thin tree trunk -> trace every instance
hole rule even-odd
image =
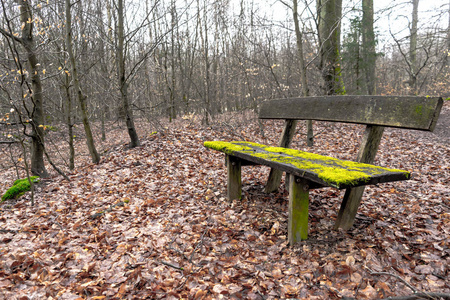
[[[307,80],[306,71],[306,67],[303,54],[303,37],[302,33],[300,29],[298,15],[298,0],[293,0],[293,16],[296,36],[296,40],[298,57],[299,61],[300,77],[302,88],[302,96],[306,97],[309,96],[309,88]],[[313,133],[312,120],[306,120],[307,134],[307,146],[312,147],[314,143],[313,140]]]
[[[298,59],[299,59],[300,78],[302,87],[302,96],[309,96],[309,88],[306,73],[306,67],[303,55],[303,43],[302,41],[303,37],[300,29],[298,17],[298,0],[293,0],[293,15],[296,37]],[[284,128],[278,146],[287,148],[289,147],[295,133],[298,120],[286,120]],[[277,191],[281,181],[282,176],[282,172],[272,168],[269,175],[265,188],[265,192],[269,193]],[[313,146],[313,134],[312,123],[311,119],[306,121],[307,129],[307,145],[311,147]],[[289,180],[287,176],[285,180]]]
[[[128,93],[128,82],[126,81],[125,66],[125,52],[124,43],[125,39],[124,30],[124,9],[123,0],[118,0],[118,21],[117,28],[118,40],[117,57],[119,82],[120,96],[121,97],[123,110],[125,121],[130,139],[129,147],[132,148],[136,147],[140,145],[139,139],[136,131],[134,123],[133,114],[129,104]]]
[[[171,33],[171,78],[170,101],[170,106],[169,115],[170,121],[176,118],[176,109],[175,105],[176,91],[176,77],[175,70],[176,72],[175,53],[175,26],[178,26],[176,18],[177,18],[176,11],[175,2],[172,0],[171,7],[171,28],[172,26]]]
[[[90,126],[88,118],[87,107],[86,102],[86,98],[83,94],[80,86],[75,58],[73,50],[72,41],[71,13],[71,7],[70,0],[66,0],[65,4],[66,24],[66,46],[69,57],[71,64],[71,74],[73,81],[73,83],[80,106],[82,118],[83,123],[86,136],[86,141],[93,164],[94,163],[99,163],[100,157],[95,147],[94,140]]]
[[[48,173],[45,167],[43,156],[44,156],[44,129],[43,92],[40,77],[40,72],[39,65],[36,53],[35,43],[33,37],[33,26],[34,22],[29,22],[29,20],[33,20],[31,9],[31,0],[18,0],[20,11],[20,18],[23,25],[21,42],[25,49],[27,54],[27,59],[30,69],[32,85],[32,91],[33,110],[31,114],[32,124],[32,133],[31,137],[32,141],[31,162],[31,170],[33,174],[42,177],[48,177]]]
[[[74,147],[74,142],[73,127],[71,115],[72,111],[72,100],[70,95],[69,80],[69,75],[65,73],[65,84],[64,88],[66,93],[66,103],[67,103],[66,107],[67,120],[66,118],[68,128],[69,146],[69,169],[72,170],[75,168],[74,163],[75,152]]]
[[[410,68],[410,78],[409,83],[411,91],[410,92],[412,95],[416,94],[417,88],[417,37],[418,15],[418,10],[419,0],[412,0],[413,6],[412,19],[410,33],[410,46],[409,50]]]
[[[450,65],[450,0],[449,0],[448,9],[448,13],[449,17],[447,31],[447,49],[445,59],[445,65]]]

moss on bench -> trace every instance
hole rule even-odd
[[[369,181],[373,176],[393,172],[403,173],[406,180],[410,177],[410,172],[402,170],[385,168],[356,162],[343,160],[293,149],[278,147],[271,147],[255,143],[242,141],[234,142],[209,141],[204,143],[204,146],[231,155],[240,153],[270,161],[293,166],[298,169],[314,173],[319,178],[328,184],[335,187],[350,186]]]

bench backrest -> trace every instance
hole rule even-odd
[[[433,131],[437,121],[443,102],[442,98],[436,97],[394,96],[318,96],[316,97],[292,98],[273,100],[263,102],[260,106],[259,118],[264,119],[278,119],[311,120],[352,123],[392,127],[404,128],[428,131]]]

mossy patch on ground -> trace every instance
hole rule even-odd
[[[1,202],[2,202],[9,199],[14,199],[19,197],[25,193],[26,192],[31,190],[31,187],[28,178],[23,178],[25,179],[20,179],[16,180],[10,188],[2,195],[0,203]],[[34,183],[38,183],[41,179],[37,176],[33,176],[29,179]]]
[[[313,174],[328,184],[335,187],[350,186],[369,181],[373,176],[394,172],[404,174],[404,179],[408,179],[410,175],[408,171],[386,168],[350,161],[343,160],[307,152],[291,149],[279,147],[271,147],[255,143],[241,141],[233,142],[209,141],[204,143],[204,146],[232,155],[237,152],[270,161],[292,166],[298,169]]]

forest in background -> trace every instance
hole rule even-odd
[[[73,126],[83,126],[91,158],[95,164],[101,159],[95,145],[106,138],[110,124],[125,124],[130,138],[130,147],[140,145],[134,122],[146,122],[157,131],[176,118],[201,117],[203,124],[208,124],[220,113],[257,109],[263,99],[333,94],[425,95],[449,97],[450,5],[444,5],[430,12],[426,3],[418,0],[391,3],[380,11],[374,11],[373,1],[311,0],[276,1],[269,3],[250,0],[177,0],[126,1],[122,0],[48,1],[1,0],[0,33],[0,101],[1,131],[0,146],[5,153],[14,144],[23,152],[12,160],[31,164],[21,166],[42,177],[48,176],[45,160],[52,162],[45,147],[52,148],[51,142],[45,143],[46,132],[53,130],[66,133],[64,138],[70,146],[66,165],[60,167],[73,169],[75,155]],[[379,28],[389,28],[388,39],[378,42]],[[380,20],[398,20],[388,27],[379,21],[381,16],[390,16]]]

